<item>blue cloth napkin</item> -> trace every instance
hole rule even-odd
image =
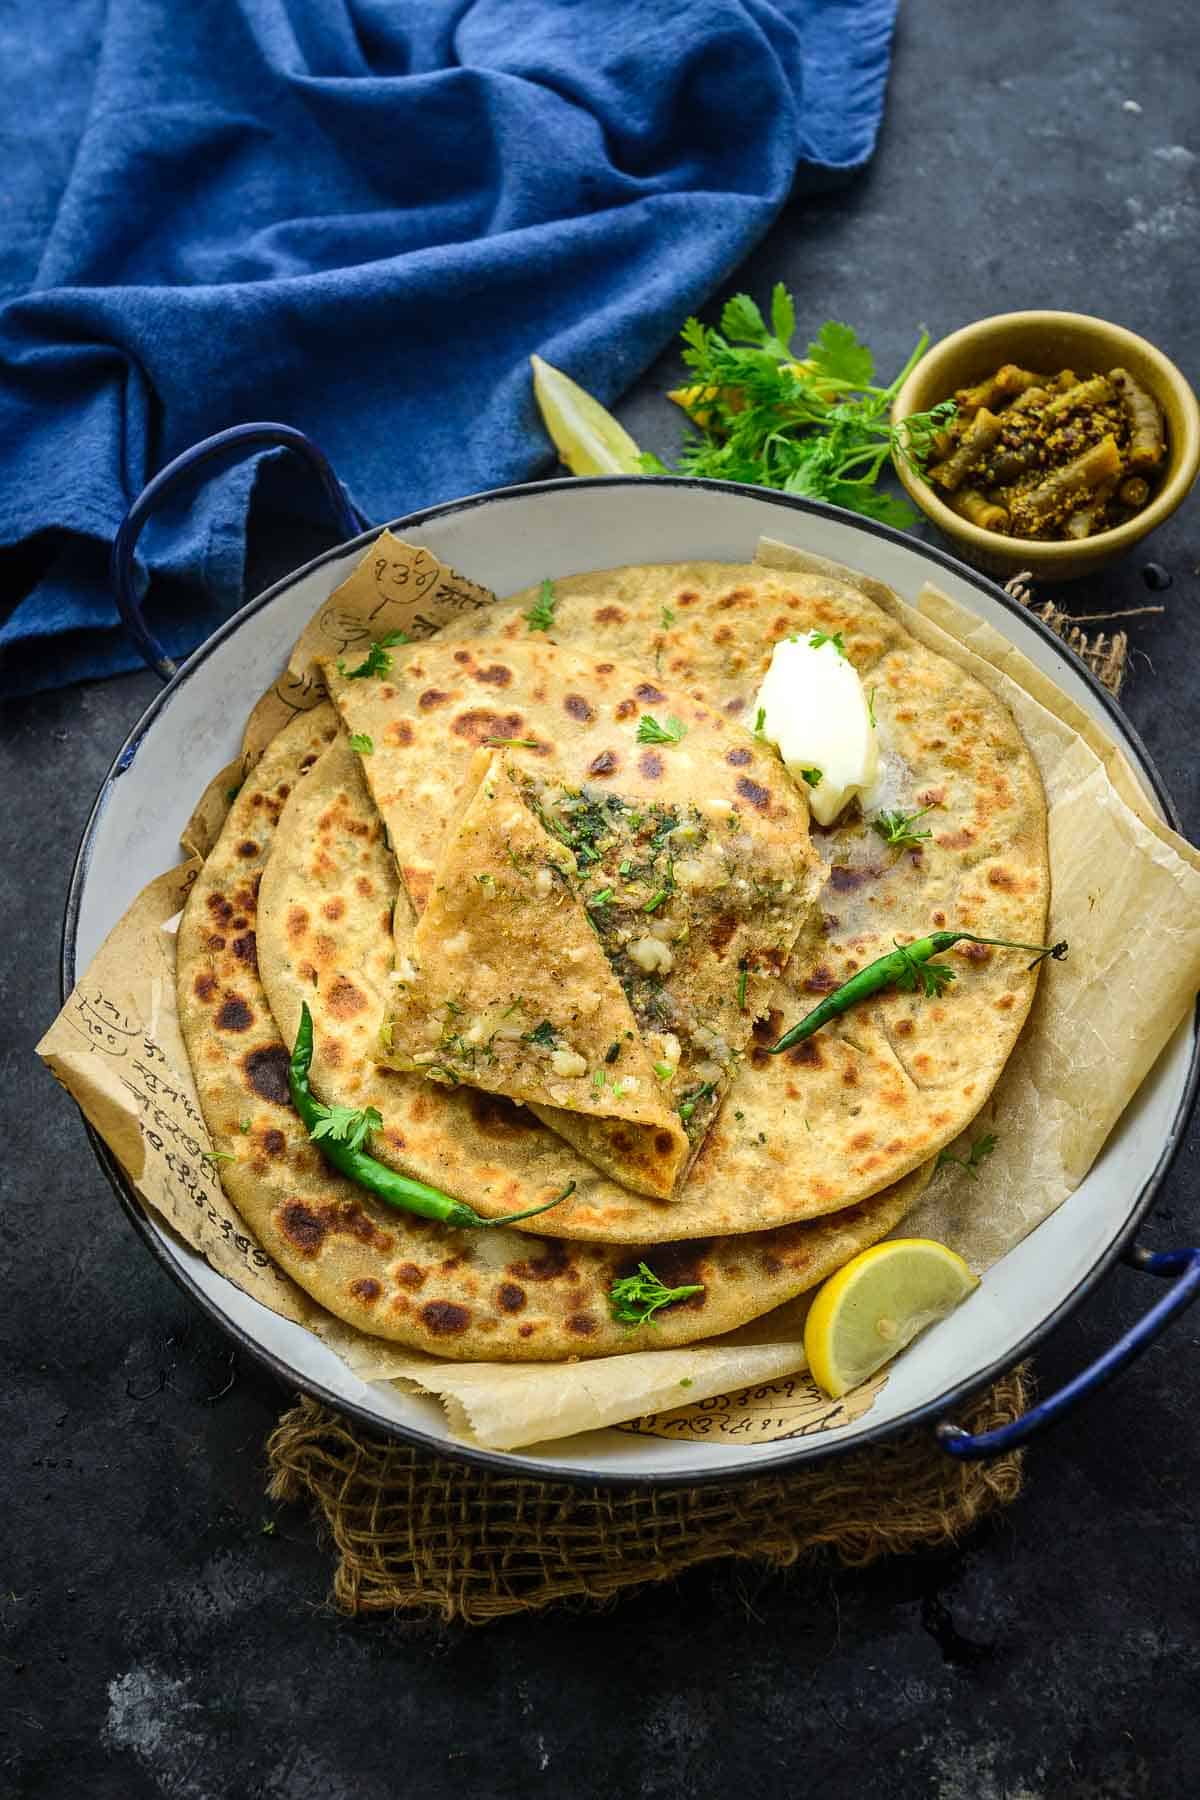
[[[126,508],[153,472],[195,440],[244,419],[278,419],[298,426],[320,443],[363,513],[376,520],[536,473],[550,450],[532,401],[528,357],[535,350],[611,402],[768,229],[799,171],[854,169],[869,157],[882,110],[894,0],[371,0],[62,0],[4,10],[0,26],[0,608],[0,693],[11,694],[137,667],[106,586],[107,547]],[[241,602],[247,518],[259,468],[252,461],[220,476],[146,528],[139,552],[151,577],[146,617],[173,655],[189,650]],[[297,464],[291,492],[297,516],[321,519],[320,491]]]

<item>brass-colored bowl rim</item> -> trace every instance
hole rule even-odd
[[[1100,343],[1120,353],[1112,359],[1117,362],[1131,349],[1152,366],[1159,379],[1154,396],[1161,406],[1165,389],[1175,396],[1182,418],[1182,429],[1170,430],[1167,473],[1156,496],[1134,517],[1087,538],[1055,540],[1015,538],[974,525],[945,504],[926,480],[914,472],[899,455],[893,457],[898,476],[914,502],[943,531],[986,556],[1011,555],[1014,561],[1029,560],[1045,567],[1096,555],[1108,557],[1134,545],[1170,515],[1186,497],[1200,470],[1200,403],[1189,382],[1176,365],[1152,343],[1127,328],[1092,315],[1056,310],[1029,310],[989,316],[962,327],[932,345],[916,365],[893,400],[891,415],[894,424],[952,394],[924,392],[938,365],[985,332],[1000,332],[1006,326],[1068,327],[1093,333]]]

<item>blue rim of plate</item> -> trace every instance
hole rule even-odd
[[[173,1258],[110,1150],[90,1123],[84,1125],[101,1169],[139,1236],[161,1267],[242,1350],[281,1381],[354,1420],[373,1436],[400,1439],[438,1457],[453,1456],[481,1469],[572,1485],[637,1488],[728,1484],[782,1473],[856,1451],[925,1423],[936,1424],[1021,1362],[1080,1305],[1129,1245],[1178,1152],[1200,1088],[1200,1002],[1193,1017],[1189,1076],[1162,1150],[1125,1224],[1058,1306],[1003,1355],[925,1404],[843,1439],[835,1431],[799,1440],[793,1454],[702,1471],[614,1473],[603,1468],[573,1467],[446,1440],[408,1424],[384,1420],[309,1377],[300,1377],[288,1362],[236,1325]],[[409,532],[431,522],[501,501],[593,487],[641,485],[648,478],[636,476],[564,477],[501,487],[421,510],[371,528],[310,560],[241,607],[197,648],[146,708],[115,757],[88,816],[71,871],[61,939],[60,988],[64,1004],[76,982],[75,937],[94,836],[113,782],[130,766],[145,735],[170,698],[200,671],[209,655],[248,618],[314,570],[374,541],[382,531]],[[741,483],[686,477],[654,477],[661,485],[749,496],[799,514],[829,519],[893,543],[951,572],[1022,620],[1083,680],[1131,746],[1170,827],[1181,832],[1179,813],[1150,754],[1112,695],[1041,619],[989,578],[947,552],[883,523],[821,503]]]

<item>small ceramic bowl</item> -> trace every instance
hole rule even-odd
[[[1132,548],[1180,505],[1194,482],[1200,463],[1200,408],[1192,388],[1176,366],[1148,341],[1120,326],[1087,315],[1055,311],[1026,311],[994,316],[964,327],[931,347],[898,392],[891,413],[895,422],[953,396],[957,389],[977,383],[1008,361],[1050,375],[1068,367],[1083,377],[1119,366],[1127,368],[1157,400],[1166,421],[1167,457],[1161,485],[1148,504],[1131,519],[1084,540],[1043,541],[1008,537],[973,525],[950,509],[931,486],[897,457],[897,474],[916,505],[952,540],[969,562],[991,573],[1010,574],[1026,568],[1039,578],[1063,581],[1089,574]]]

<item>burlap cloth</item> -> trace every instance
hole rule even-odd
[[[708,1561],[732,1557],[779,1569],[824,1552],[847,1566],[862,1567],[880,1556],[948,1544],[1018,1495],[1022,1482],[1021,1452],[982,1462],[957,1463],[940,1448],[928,1426],[799,1471],[736,1483],[644,1489],[580,1487],[498,1474],[366,1435],[314,1400],[302,1400],[283,1416],[268,1442],[272,1499],[309,1502],[337,1552],[333,1600],[347,1614],[424,1610],[446,1620],[476,1624],[565,1602],[604,1603],[633,1587],[667,1580]],[[1032,1375],[1024,1365],[962,1411],[961,1422],[974,1433],[1020,1418],[1031,1401]]]
[[[337,1556],[332,1597],[340,1610],[352,1614],[417,1610],[473,1625],[566,1602],[609,1603],[627,1588],[665,1581],[706,1562],[733,1557],[780,1569],[823,1553],[858,1568],[882,1556],[953,1543],[985,1517],[1015,1500],[1022,1486],[1021,1452],[982,1462],[957,1463],[940,1448],[927,1426],[805,1470],[732,1484],[641,1489],[579,1487],[500,1475],[359,1433],[328,1408],[303,1399],[283,1416],[268,1442],[272,1499],[308,1502],[330,1536]],[[1079,625],[1127,615],[1069,615],[1050,601],[1037,601],[1025,576],[1016,576],[1007,588],[1056,631],[1114,695],[1119,693],[1127,667],[1128,641],[1125,632],[1085,634]],[[960,1420],[973,1434],[1019,1419],[1032,1400],[1032,1372],[1024,1364],[965,1409]]]

